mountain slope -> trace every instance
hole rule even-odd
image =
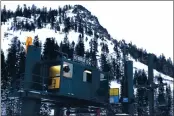
[[[114,44],[118,44],[119,48],[118,48],[122,55],[121,56],[123,60],[123,48],[122,44],[124,44],[127,48],[128,44],[124,43],[123,41],[119,42],[111,37],[108,33],[106,29],[101,26],[97,18],[98,17],[93,16],[90,11],[89,11],[84,7],[80,5],[70,6],[67,5],[62,8],[61,12],[60,9],[57,11],[51,9],[48,11],[53,16],[49,16],[54,18],[54,24],[55,26],[58,22],[58,27],[60,27],[60,29],[56,30],[51,22],[52,19],[50,18],[50,22],[47,18],[45,24],[44,22],[40,28],[38,28],[39,19],[40,20],[43,16],[37,9],[35,14],[31,14],[31,16],[25,15],[27,16],[20,16],[8,18],[4,25],[3,23],[1,27],[2,32],[1,36],[2,40],[2,48],[5,53],[5,56],[7,56],[7,50],[10,46],[10,43],[13,38],[16,37],[23,43],[23,47],[25,47],[25,43],[27,36],[31,36],[33,38],[38,35],[40,41],[42,42],[42,47],[45,42],[46,38],[55,38],[56,41],[60,44],[63,40],[66,34],[70,43],[73,41],[76,43],[78,40],[79,35],[82,34],[84,39],[85,47],[85,51],[90,51],[90,42],[93,38],[97,37],[98,39],[98,50],[97,55],[100,56],[102,52],[101,51],[103,45],[107,45],[109,50],[109,54],[108,52],[107,55],[114,53]],[[27,27],[17,29],[15,25],[15,21],[19,24],[25,24],[23,25],[29,24],[31,28],[33,23],[35,26],[34,30],[28,30]],[[128,53],[129,58],[134,61],[135,67],[135,68],[140,69],[140,65],[144,65],[143,64],[137,61],[137,62],[132,58],[131,53]],[[173,78],[165,75],[157,71],[155,72],[159,73],[154,75],[158,75],[160,74],[162,75],[164,79],[168,79],[169,82],[173,81]],[[66,30],[66,26],[68,22],[71,26],[70,28],[67,32]],[[111,56],[108,56],[109,60]],[[98,65],[100,66],[100,64],[98,61]],[[143,69],[145,68],[144,66]]]

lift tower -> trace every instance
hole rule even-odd
[[[155,116],[154,107],[154,89],[155,89],[161,86],[167,85],[166,83],[160,84],[155,84],[154,81],[154,76],[153,72],[154,66],[154,56],[153,54],[149,54],[148,57],[148,85],[143,86],[145,85],[139,86],[136,85],[137,88],[146,88],[148,90],[148,94],[149,108],[149,116]]]
[[[121,100],[122,103],[124,108],[124,113],[130,114],[130,116],[133,116],[134,111],[134,107],[133,103],[134,97],[133,80],[133,62],[131,61],[125,61],[125,74],[123,82],[123,96]]]

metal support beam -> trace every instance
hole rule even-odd
[[[128,108],[128,112],[130,116],[134,116],[134,105],[132,101],[134,99],[134,95],[133,82],[133,62],[131,61],[126,61],[126,71],[125,69],[126,73],[125,71],[127,80],[128,87],[127,85],[128,89],[127,88],[128,92],[128,103],[129,101]]]
[[[154,58],[152,54],[149,54],[148,59],[148,80],[150,87],[152,87],[154,83],[153,82],[153,76],[154,78],[153,71],[153,66],[154,68],[153,64]],[[150,116],[154,116],[154,89],[152,88],[151,90],[150,88],[148,94],[149,92],[149,97],[148,95],[149,99],[149,106]]]
[[[26,64],[25,67],[25,71],[24,82],[32,82],[32,74],[33,68],[37,61],[38,62],[39,62],[41,58],[41,48],[33,46],[29,46],[28,49],[25,64]],[[28,89],[32,86],[31,83],[25,83],[24,86],[24,88]]]
[[[40,113],[41,100],[39,99],[35,99],[23,98],[22,101],[22,105],[21,116],[38,116],[39,111]]]
[[[63,113],[61,108],[57,106],[54,108],[54,116],[63,116]]]
[[[148,115],[153,116],[155,115],[154,108],[154,89],[155,89],[161,86],[166,86],[167,84],[168,83],[156,84],[152,81],[155,81],[153,80],[154,76],[153,71],[154,66],[153,62],[154,56],[151,54],[149,54],[148,59],[148,85],[136,85],[137,88],[146,88],[148,90],[148,94],[149,106],[149,110],[150,114]]]
[[[128,74],[127,67],[128,69],[127,62],[124,58],[124,78],[122,80],[122,85],[123,83],[122,88],[122,94],[121,96],[122,110],[123,113],[128,113],[128,104],[123,102],[123,98],[128,98]]]

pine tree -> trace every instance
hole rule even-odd
[[[18,66],[19,61],[18,61],[20,46],[20,41],[16,38],[18,37],[14,37],[12,40],[11,46],[8,51],[7,60],[7,65],[8,75],[12,80],[12,82],[15,81],[16,76],[18,73],[18,68],[19,64]]]
[[[84,31],[86,35],[87,34],[88,28],[86,24],[84,27]]]
[[[115,58],[111,58],[111,67],[112,65],[111,71],[112,75],[114,78],[113,79],[119,78],[117,76],[117,71],[119,73],[117,69],[116,60]]]
[[[69,55],[70,60],[71,59],[73,59],[74,50],[75,44],[75,42],[73,40],[70,46]]]
[[[7,66],[7,69],[8,73],[7,71],[8,83],[9,85],[7,93],[8,92],[12,92],[10,91],[16,88],[16,82],[18,78],[19,80],[19,61],[20,45],[21,47],[20,41],[16,38],[18,37],[14,37],[11,42],[11,46],[8,50],[7,60],[6,62]],[[17,103],[12,101],[12,103],[7,96],[6,101],[7,101],[6,106],[6,111],[7,115],[13,115],[11,114],[15,111],[13,110],[16,105],[14,104]]]
[[[116,57],[115,60],[117,60],[113,62],[113,66],[114,64],[115,66],[116,73],[115,71],[116,76],[115,74],[117,80],[118,80],[122,79],[123,75],[123,69],[124,69],[123,65],[121,65],[122,60],[121,57],[121,51],[120,53],[118,43],[115,43],[114,45],[114,49]]]
[[[86,43],[88,41],[88,37],[86,37],[85,39]]]
[[[61,16],[59,16],[59,24],[62,24]]]
[[[31,18],[31,8],[29,6],[27,10],[28,18]]]
[[[89,41],[90,47],[91,61],[91,65],[95,67],[97,66],[97,58],[96,58],[98,50],[98,39],[94,38],[93,40],[91,39],[90,43]]]
[[[7,19],[12,18],[14,16],[14,12],[10,10],[7,10]]]
[[[36,14],[36,10],[37,10],[35,5],[33,4],[31,8],[31,13],[34,17]]]
[[[41,23],[41,19],[40,16],[37,20],[37,25],[38,29],[41,29],[43,27]]]
[[[101,52],[102,51],[105,53],[109,53],[108,45],[103,43],[102,44]]]
[[[82,23],[82,19],[80,19],[79,23],[78,32],[82,34],[82,37],[84,35],[84,31]]]
[[[39,40],[38,36],[35,36],[33,41],[33,45],[37,47],[41,47],[41,42]]]
[[[7,20],[7,15],[6,6],[4,5],[3,9],[1,11],[1,21],[5,23]]]
[[[108,72],[112,73],[112,68],[111,70],[112,65],[110,65],[110,63],[108,59],[107,58],[109,52],[108,47],[104,44],[103,43],[101,50],[102,52],[100,58],[100,69],[104,72],[110,73]],[[111,77],[108,79],[112,80],[114,78],[112,77],[111,79]]]
[[[56,41],[54,46],[55,50],[55,51],[59,51],[60,48],[57,42]]]
[[[64,22],[65,28],[64,29],[65,33],[68,33],[71,28],[70,18],[68,18],[70,17],[66,18]]]
[[[24,17],[28,18],[28,13],[26,4],[25,3],[23,7],[24,7],[23,13]]]
[[[138,88],[137,90],[137,94],[136,92],[138,106],[137,108],[138,116],[146,116],[148,115],[147,111],[148,103],[148,96],[147,92],[148,93],[146,89],[144,88]],[[136,81],[136,85],[140,85],[141,86],[147,85],[148,79],[147,81],[147,76],[144,70],[141,71],[140,69],[137,73],[136,71],[134,78],[135,76]]]
[[[60,27],[58,22],[56,22],[55,26],[55,30],[58,31],[60,31]]]
[[[1,49],[1,90],[7,89],[6,88],[8,84],[7,69],[6,71],[7,66],[6,68],[6,62],[4,54],[4,53]]]
[[[50,18],[51,28],[52,30],[55,24],[55,18],[53,13],[55,12],[51,11],[50,14]]]
[[[41,17],[39,17],[41,21],[42,22],[44,27],[46,27],[47,19],[47,9],[48,8],[44,7],[41,9],[40,16]]]
[[[89,50],[85,51],[85,57],[86,59],[90,59],[90,57],[91,55]]]
[[[61,16],[62,10],[59,6],[59,16]]]
[[[32,32],[33,29],[35,33],[35,28],[36,28],[34,23],[33,24],[32,22],[30,27]]]
[[[13,31],[16,31],[17,21],[16,14],[13,18]]]
[[[48,23],[52,22],[51,21],[52,10],[50,6],[50,10],[49,8],[48,14],[46,18],[46,22]]]
[[[166,102],[164,90],[164,86],[160,86],[158,90],[158,94],[157,98],[158,102],[158,116],[161,116],[166,115],[166,105],[165,107],[166,103]],[[159,84],[163,84],[163,79],[159,74],[158,78],[158,82]]]
[[[60,46],[61,52],[66,53],[68,55],[69,55],[70,47],[69,41],[67,35],[67,33],[64,38],[63,43],[62,41]]]
[[[99,36],[95,30],[94,35],[94,36],[97,40],[99,37]]]
[[[47,38],[45,44],[44,42],[43,55],[43,59],[45,60],[49,60],[56,59],[57,58],[57,54],[56,50],[58,49],[58,46],[55,41],[55,38]]]
[[[18,5],[16,11],[15,12],[16,16],[23,16],[22,9],[20,6],[21,5]]]
[[[104,54],[101,54],[100,61],[101,64],[100,65],[101,70],[104,72],[106,72],[106,66],[107,62],[106,57]]]
[[[57,57],[61,55],[56,52],[59,51],[60,51],[60,47],[57,42],[55,42],[54,47],[55,54],[55,58],[57,58]]]
[[[74,31],[77,32],[77,22],[75,22],[74,27]]]
[[[26,56],[24,55],[26,55],[25,50],[22,45],[21,48],[19,55],[19,74],[21,74],[25,72],[25,62]]]
[[[9,90],[8,92],[9,86],[9,82],[8,84],[9,80],[9,79],[7,75],[7,69],[6,64],[7,66],[4,54],[4,53],[1,49],[1,101],[2,99],[1,104],[1,110],[2,108],[1,112],[1,116],[4,111],[5,113],[5,109],[4,108],[6,107],[7,103],[8,94]]]
[[[172,110],[172,95],[170,85],[166,87],[166,95],[167,99],[166,97],[167,101],[167,105],[166,112],[166,116],[170,116],[172,113],[173,115]]]
[[[76,50],[76,54],[80,56],[84,57],[85,48],[83,47],[85,47],[84,44],[84,40],[81,35],[80,33],[79,37],[78,42],[75,49]]]
[[[16,80],[17,80],[23,77],[25,72],[25,65],[26,53],[24,48],[21,44],[20,46],[20,49],[18,55],[19,53],[18,58],[18,71]],[[20,89],[19,85],[19,81],[17,81],[15,82],[16,86],[15,84],[16,88],[16,89]]]
[[[94,35],[93,34],[92,28],[90,27],[89,26],[87,34],[90,36]]]
[[[71,25],[70,26],[72,30],[74,30],[74,26],[75,22],[73,17],[72,16],[70,21]]]
[[[110,71],[110,67],[109,62],[107,59],[105,54],[103,52],[101,55],[100,61],[100,65],[101,63],[100,67],[103,72],[109,72]]]

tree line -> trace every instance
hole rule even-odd
[[[52,60],[57,58],[58,56],[56,50],[61,51],[68,54],[68,58],[72,59],[74,53],[80,56],[91,59],[89,60],[95,62],[94,66],[97,66],[97,61],[96,55],[97,47],[97,39],[95,39],[91,40],[90,45],[90,50],[86,52],[85,50],[84,41],[81,34],[80,33],[77,44],[73,41],[70,45],[67,34],[64,38],[59,44],[55,39],[56,38],[47,38],[45,42],[42,46],[42,44],[39,40],[38,36],[35,36],[33,43],[34,46],[41,47],[43,47],[42,58],[42,60]],[[4,53],[1,49],[1,60],[2,66],[1,70],[2,74],[1,84],[2,90],[2,98],[6,100],[8,99],[7,94],[10,89],[15,86],[15,81],[19,78],[21,73],[24,73],[25,69],[25,50],[22,45],[18,37],[14,37],[11,42],[10,47],[8,50],[7,58],[5,58]],[[119,82],[121,82],[124,76],[124,70],[123,63],[121,57],[121,51],[119,51],[118,46],[114,46],[114,50],[116,54],[115,58],[107,59],[108,52],[109,50],[107,44],[103,44],[102,49],[101,47],[100,63],[100,67],[103,72],[111,72],[111,76],[110,80],[116,80]],[[162,87],[159,88],[156,99],[157,112],[161,112],[158,116],[162,116],[162,114],[167,114],[169,115],[171,111],[172,105],[171,87],[168,84],[166,88]],[[141,116],[145,116],[148,114],[147,109],[148,103],[147,94],[147,90],[143,88],[139,89],[137,89],[137,93],[135,94],[138,106],[137,109],[137,113]],[[144,70],[136,70],[134,76],[134,85],[146,85],[148,84],[147,79],[147,75]],[[50,111],[49,106],[46,104],[42,104],[41,113],[40,115],[49,115]],[[163,83],[162,77],[158,76],[158,81],[159,83]],[[15,113],[9,110],[13,108],[8,108],[7,112],[10,116],[11,114],[9,113]],[[12,107],[11,104],[8,104],[9,107]],[[15,103],[17,102],[12,102]]]
[[[11,28],[11,29],[15,30],[34,31],[36,30],[34,29],[40,29],[46,27],[46,23],[51,25],[51,29],[55,29],[55,32],[60,31],[67,33],[71,30],[73,30],[82,34],[82,37],[84,37],[84,34],[91,36],[95,35],[98,36],[97,38],[103,39],[103,37],[99,35],[95,34],[98,32],[93,32],[90,24],[85,24],[83,20],[83,16],[82,16],[78,13],[76,17],[67,17],[67,15],[66,11],[71,9],[74,7],[70,5],[66,5],[63,7],[58,7],[58,9],[51,9],[51,7],[48,11],[47,7],[39,8],[38,8],[34,5],[30,6],[32,7],[27,7],[25,3],[22,8],[20,5],[17,6],[16,11],[13,12],[9,10],[6,10],[6,6],[4,5],[3,9],[1,11],[1,18],[2,24],[8,21],[9,18],[13,18],[13,24]],[[117,40],[112,40],[114,44],[120,44],[120,46],[122,50],[126,49],[125,51],[131,55],[134,59],[139,61],[147,65],[147,56],[148,54],[146,50],[144,49],[137,48],[137,46],[132,44],[133,43],[127,43],[123,40],[118,42]],[[174,66],[170,57],[167,60],[163,54],[158,57],[155,54],[155,59],[154,61],[156,70],[165,74],[169,76],[173,77],[174,73],[173,70]],[[26,19],[21,21],[17,21],[17,17],[25,17]],[[64,23],[64,27],[61,31],[60,25]],[[33,16],[34,21],[30,21],[30,20]],[[88,38],[85,39],[88,40]],[[110,37],[109,40],[111,39]]]

